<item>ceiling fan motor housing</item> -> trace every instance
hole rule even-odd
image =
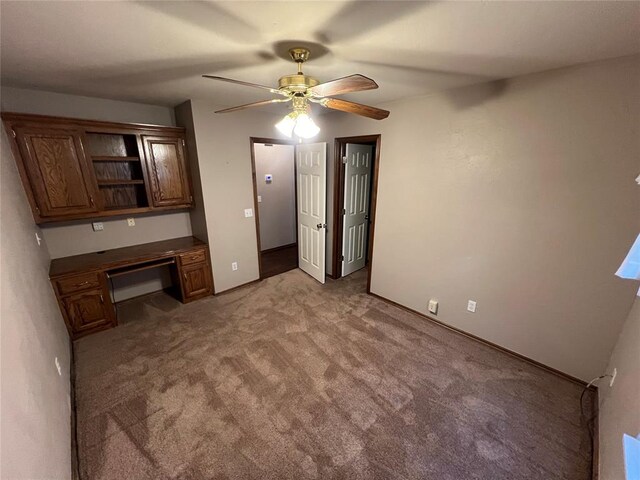
[[[304,93],[307,89],[319,84],[318,80],[310,76],[305,75],[301,74],[285,75],[279,79],[279,89],[287,91],[293,93]]]

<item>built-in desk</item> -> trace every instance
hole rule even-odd
[[[182,302],[186,303],[213,294],[213,284],[209,253],[207,245],[194,237],[183,237],[168,240],[55,259],[51,262],[49,276],[70,335],[74,339],[85,335],[116,326],[117,321],[109,290],[108,278],[169,264],[174,285]]]

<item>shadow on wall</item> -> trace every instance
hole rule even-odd
[[[476,84],[469,87],[462,87],[446,93],[446,96],[450,103],[458,110],[463,110],[474,107],[501,96],[507,91],[509,84],[509,79],[502,79],[480,84]]]

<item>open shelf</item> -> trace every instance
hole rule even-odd
[[[126,185],[143,185],[145,181],[141,180],[116,179],[112,179],[106,180],[99,179],[98,182],[99,185],[109,186]]]
[[[139,162],[140,158],[136,156],[92,156],[91,158],[93,162]]]

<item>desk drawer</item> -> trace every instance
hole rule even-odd
[[[69,277],[55,281],[59,295],[65,295],[89,289],[101,288],[99,273],[92,272]]]
[[[199,250],[195,250],[188,253],[180,254],[180,259],[181,265],[187,265],[205,262],[206,260],[206,252],[203,248]]]

